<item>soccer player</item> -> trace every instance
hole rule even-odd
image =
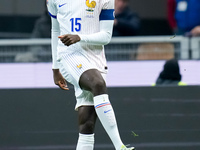
[[[107,71],[106,59],[104,52],[104,45],[108,44],[111,40],[114,18],[114,0],[47,0],[47,6],[52,22],[52,51],[53,65],[52,65],[55,84],[64,90],[68,90],[66,81],[73,84],[77,101],[75,108],[78,112],[79,126],[79,137],[76,150],[93,150],[94,144],[94,128],[97,116],[100,120],[103,126],[113,143],[116,150],[132,150],[135,148],[127,148],[122,142],[119,134],[114,112],[108,97],[105,79]]]

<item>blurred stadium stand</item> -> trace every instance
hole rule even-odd
[[[200,38],[191,38],[180,36],[139,36],[137,37],[116,37],[112,38],[111,44],[105,46],[106,52],[106,56],[108,61],[118,61],[139,60],[164,60],[172,58],[175,58],[183,60],[194,59],[200,59]],[[3,63],[21,62],[19,61],[26,62],[51,62],[51,52],[50,39],[29,39],[0,39],[0,62]],[[36,58],[30,58],[34,56]]]
[[[39,16],[26,16],[8,15],[0,15],[0,18],[2,23],[0,25],[0,39],[7,39],[24,38],[30,38],[31,33],[33,29],[35,22],[38,17]]]

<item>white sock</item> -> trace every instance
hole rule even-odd
[[[94,146],[94,134],[83,134],[79,133],[79,136],[77,145],[76,150],[93,150]]]
[[[117,125],[115,116],[114,111],[111,105],[107,94],[103,94],[94,97],[94,104],[97,115],[101,122],[104,128],[112,141],[114,145],[116,150],[119,150],[123,144],[120,137]]]

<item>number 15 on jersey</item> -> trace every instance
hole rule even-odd
[[[77,31],[76,32],[82,31],[81,30],[81,25],[80,21],[81,23],[81,18],[72,18],[70,19],[71,23],[71,32]]]

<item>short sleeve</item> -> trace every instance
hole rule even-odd
[[[50,16],[56,19],[57,19],[57,8],[54,2],[54,0],[47,0],[46,2],[48,11]]]

